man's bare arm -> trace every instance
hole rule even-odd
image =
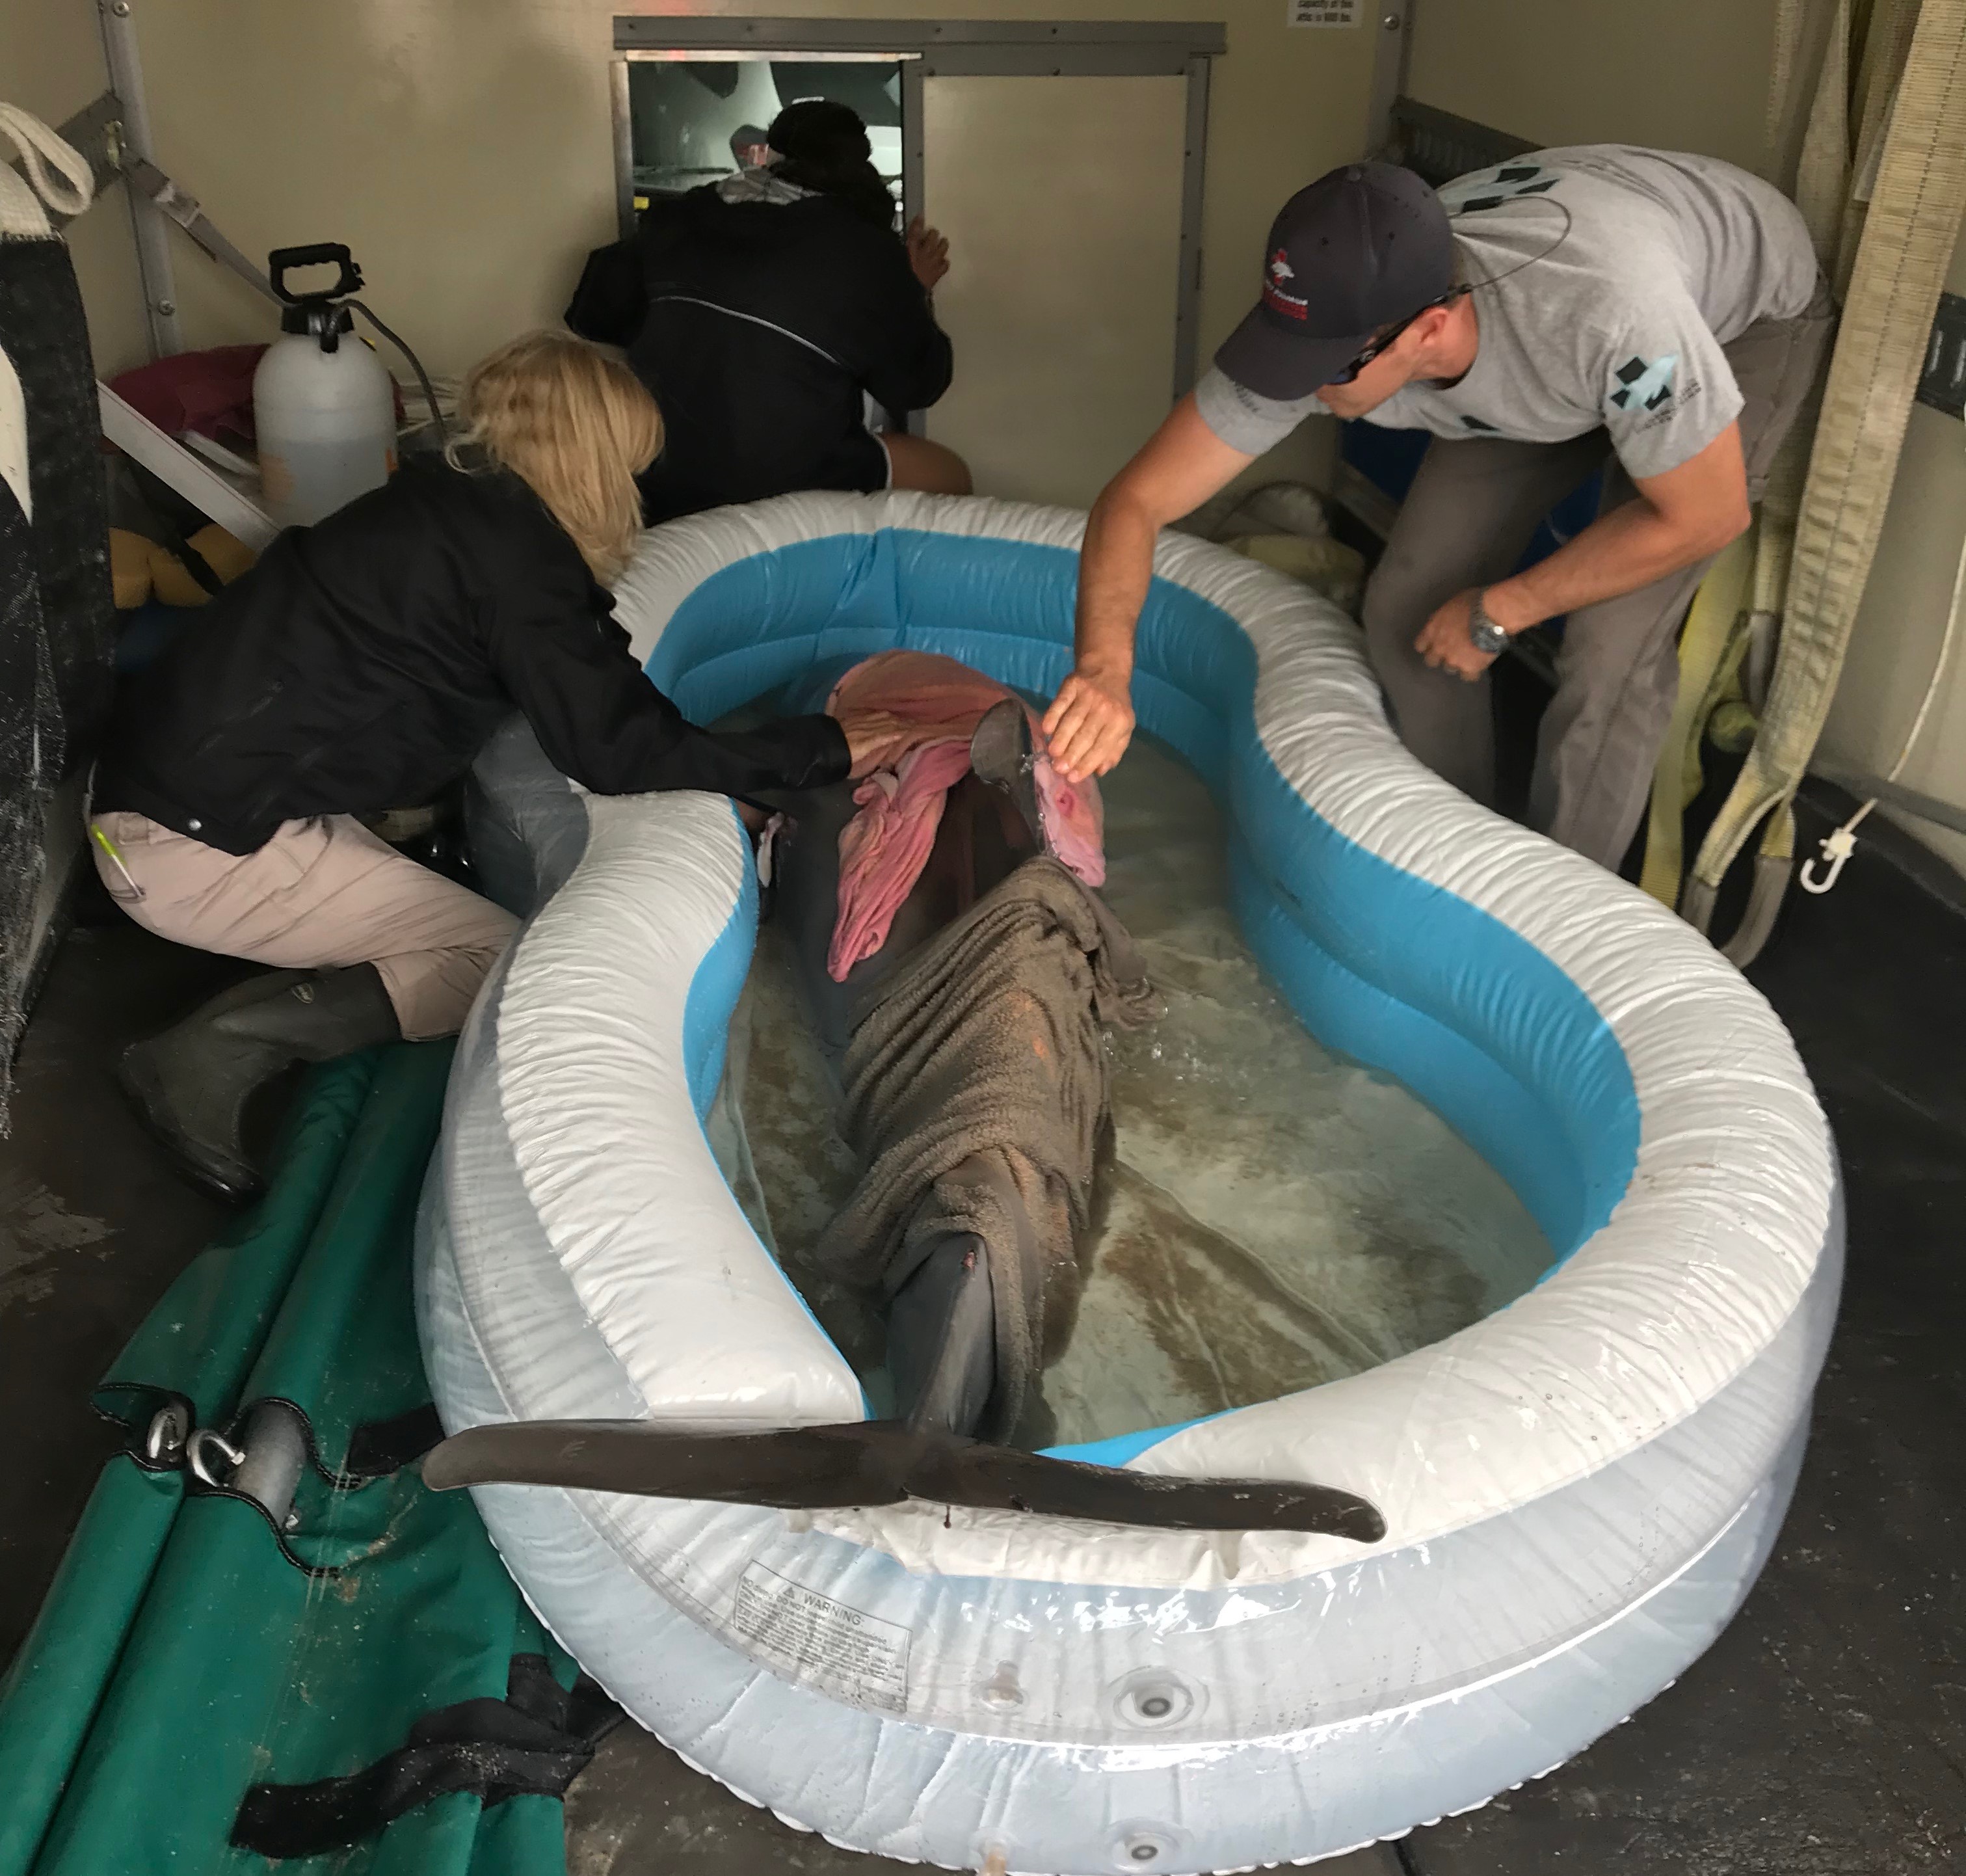
[[[1145,446],[1101,493],[1091,512],[1081,556],[1077,601],[1075,669],[1047,711],[1044,723],[1053,762],[1068,780],[1109,772],[1124,753],[1135,722],[1130,701],[1135,630],[1151,581],[1155,543],[1159,529],[1188,514],[1229,482],[1254,459],[1222,443],[1201,417],[1191,395],[1182,399]]]
[[[1731,425],[1696,456],[1659,476],[1634,480],[1638,497],[1602,516],[1536,566],[1486,588],[1481,600],[1489,616],[1509,633],[1521,632],[1547,619],[1635,591],[1719,551],[1745,529],[1752,517],[1738,426]],[[1426,662],[1473,682],[1487,669],[1493,658],[1477,650],[1468,633],[1474,590],[1446,601],[1429,618],[1415,643]]]
[[[1718,552],[1747,529],[1752,517],[1739,424],[1732,424],[1689,460],[1660,475],[1634,480],[1639,498],[1601,517],[1540,563],[1488,589],[1487,608],[1498,623],[1513,631],[1632,591]]]

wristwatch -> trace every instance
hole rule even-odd
[[[1471,604],[1468,624],[1468,636],[1475,649],[1485,656],[1497,656],[1507,648],[1510,635],[1491,617],[1484,606],[1485,592],[1477,592]]]

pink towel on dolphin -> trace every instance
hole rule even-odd
[[[878,654],[852,667],[835,688],[827,708],[836,715],[845,708],[884,711],[904,719],[910,727],[880,752],[878,762],[855,789],[858,812],[841,834],[838,911],[828,958],[829,974],[843,982],[855,964],[881,949],[896,913],[913,888],[931,852],[949,789],[969,770],[969,741],[985,713],[1014,693],[956,659],[921,652],[895,651]],[[1033,776],[1046,841],[1059,860],[1089,887],[1104,883],[1103,810],[1094,782],[1068,783],[1056,772],[1046,755],[1038,717],[1027,708],[1037,755]]]

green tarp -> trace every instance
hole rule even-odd
[[[575,1672],[518,1597],[466,1494],[428,1493],[412,1465],[353,1488],[334,1486],[355,1427],[398,1417],[429,1401],[412,1319],[411,1262],[415,1205],[440,1123],[450,1044],[398,1045],[314,1072],[267,1197],[186,1269],[115,1364],[97,1403],[140,1433],[169,1393],[191,1401],[196,1426],[225,1429],[252,1403],[278,1397],[301,1407],[312,1429],[320,1468],[303,1471],[288,1543],[314,1575],[286,1556],[268,1519],[248,1502],[188,1489],[182,1470],[147,1471],[127,1455],[108,1462],[39,1618],[0,1691],[0,1876],[194,1876],[272,1869],[305,1876],[562,1876],[562,1806],[556,1797],[522,1794],[487,1806],[469,1790],[435,1797],[350,1848],[276,1862],[227,1845],[243,1796],[255,1784],[303,1784],[354,1774],[402,1747],[418,1716],[466,1700],[504,1700],[514,1656],[545,1655],[562,1687]]]

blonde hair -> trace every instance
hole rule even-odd
[[[463,428],[446,452],[455,466],[466,466],[459,452],[472,449],[525,480],[573,540],[598,581],[608,584],[626,568],[642,527],[640,499],[634,478],[655,459],[662,441],[662,419],[651,395],[627,366],[585,340],[564,333],[543,330],[523,335],[495,350],[472,367],[463,382],[459,411]]]

